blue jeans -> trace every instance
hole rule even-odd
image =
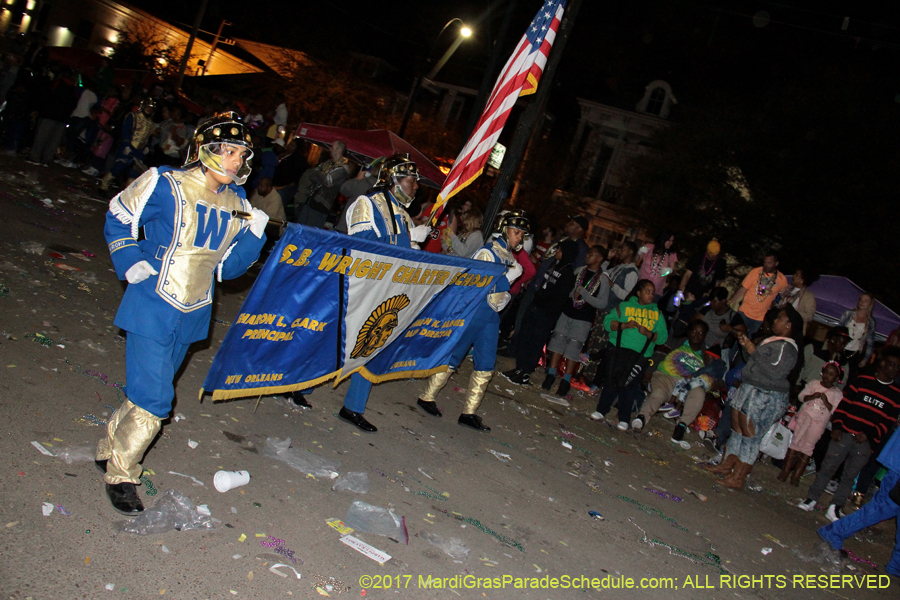
[[[752,319],[747,316],[742,312],[738,311],[744,321],[748,331],[748,337],[752,338],[762,326],[763,321],[759,320]]]
[[[755,463],[759,453],[759,447],[763,438],[771,426],[783,416],[789,402],[788,393],[761,389],[744,382],[732,401],[732,408],[736,409],[747,416],[754,428],[754,435],[750,437],[741,435],[737,430],[733,431],[727,446],[727,455],[737,455],[739,461],[751,465]]]
[[[889,492],[900,480],[900,471],[889,470],[883,477],[879,490],[870,501],[857,511],[850,514],[829,525],[822,527],[817,531],[818,535],[835,549],[839,550],[843,548],[843,541],[857,532],[885,520],[900,517],[900,506],[889,498]],[[885,569],[887,573],[896,576],[900,576],[900,527],[898,527],[895,546],[890,560]]]

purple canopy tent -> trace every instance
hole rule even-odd
[[[829,275],[823,275],[808,288],[816,296],[816,308],[815,321],[831,326],[835,326],[845,311],[855,308],[860,295],[865,291],[846,277]],[[877,300],[873,315],[876,322],[876,339],[883,342],[893,329],[900,327],[900,316],[895,312]]]

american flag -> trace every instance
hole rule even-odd
[[[546,0],[528,28],[499,76],[484,110],[471,136],[454,163],[433,210],[434,215],[446,201],[467,186],[481,174],[492,149],[495,144],[518,97],[535,93],[564,12],[565,0]]]

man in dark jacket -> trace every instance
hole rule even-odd
[[[78,101],[78,95],[66,72],[65,77],[59,76],[59,70],[55,68],[50,71],[50,76],[39,84],[39,92],[36,98],[36,109],[39,119],[29,157],[26,162],[30,164],[48,166],[53,160],[56,152],[63,140],[68,120]]]
[[[348,179],[350,168],[348,159],[344,155],[347,145],[341,141],[335,141],[332,145],[330,152],[330,159],[314,169],[310,169],[301,179],[295,199],[295,211],[302,204],[296,217],[296,221],[301,224],[315,227],[323,228],[340,192],[341,185]],[[304,185],[305,181],[309,181],[309,185]]]
[[[279,159],[272,180],[273,187],[277,191],[286,210],[290,208],[289,216],[293,216],[293,200],[298,188],[298,183],[301,176],[309,167],[305,153],[302,149],[300,140],[295,138],[288,143],[283,154]]]
[[[530,375],[538,366],[545,343],[549,337],[560,315],[568,302],[575,283],[574,264],[578,255],[579,247],[574,240],[564,240],[557,246],[555,254],[556,262],[546,272],[535,294],[531,305],[523,320],[516,353],[516,368],[502,373],[504,377],[513,383],[524,385],[530,383]]]

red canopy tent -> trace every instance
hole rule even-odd
[[[305,123],[301,123],[295,134],[296,137],[329,146],[334,142],[340,140],[346,142],[348,154],[358,162],[367,163],[376,158],[398,153],[408,153],[413,161],[417,164],[422,183],[433,188],[440,189],[446,177],[429,159],[407,142],[389,130],[357,130]]]

